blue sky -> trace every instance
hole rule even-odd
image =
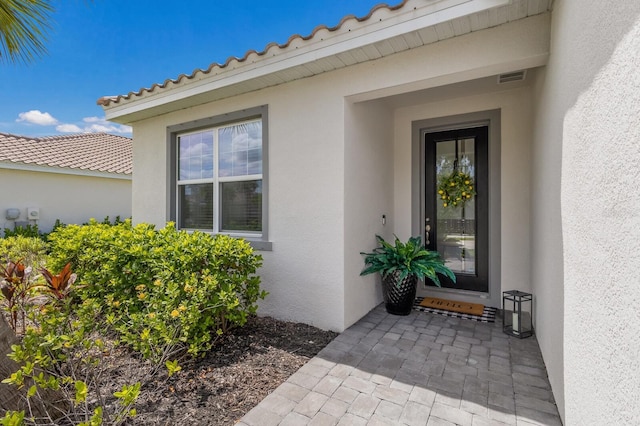
[[[156,0],[58,0],[47,45],[48,54],[28,65],[0,63],[0,132],[31,136],[40,136],[91,131],[103,131],[130,136],[130,129],[104,121],[104,112],[95,103],[100,96],[125,94],[200,68],[207,68],[211,62],[224,62],[230,56],[242,57],[248,49],[260,51],[270,42],[284,43],[292,34],[309,35],[317,25],[335,26],[344,15],[365,16],[380,0],[265,0],[261,1],[239,0],[194,0],[187,2]],[[400,0],[387,3],[397,4]]]

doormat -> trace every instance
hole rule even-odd
[[[424,307],[444,310],[467,314],[480,315],[483,313],[484,305],[457,301],[430,297],[425,297],[419,304]]]
[[[496,317],[497,309],[477,304],[462,303],[443,299],[429,298],[423,298],[419,297],[415,299],[413,308],[419,311],[450,317],[464,319],[481,322],[494,323]],[[457,305],[475,305],[481,307],[483,310],[477,310],[473,313],[457,312],[450,310],[454,304]],[[440,305],[434,304],[432,300],[445,302]],[[451,305],[444,309],[443,310],[442,306],[447,302]]]

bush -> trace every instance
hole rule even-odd
[[[26,265],[31,266],[35,272],[46,264],[47,256],[47,245],[43,240],[38,237],[27,237],[19,235],[4,238],[0,238],[0,263],[5,262],[7,259],[20,260]]]
[[[22,259],[25,264],[35,267],[44,266],[47,259],[47,243],[38,237],[10,236],[11,237],[0,238],[0,258]]]
[[[185,347],[192,356],[201,354],[209,349],[217,336],[222,335],[231,327],[244,325],[249,315],[257,311],[256,301],[267,294],[259,289],[260,279],[255,274],[262,262],[261,256],[254,254],[251,247],[246,241],[222,235],[214,236],[199,232],[188,233],[176,230],[172,223],[160,231],[147,224],[132,226],[130,219],[114,225],[109,225],[92,221],[86,226],[68,225],[50,233],[50,268],[60,270],[69,260],[78,276],[76,295],[84,301],[101,301],[106,320],[120,334],[120,339],[155,362],[164,362],[177,351]]]
[[[41,238],[41,234],[39,231],[37,224],[32,225],[28,223],[25,227],[19,226],[12,230],[8,228],[4,228],[4,237],[14,237],[18,236],[27,237],[34,237]]]
[[[6,411],[4,424],[23,424],[116,425],[122,424],[136,415],[134,404],[140,392],[140,382],[124,385],[114,393],[104,391],[108,387],[113,387],[111,383],[107,383],[109,363],[104,360],[112,349],[96,334],[97,330],[104,332],[100,325],[101,306],[96,302],[86,301],[80,304],[72,304],[71,299],[52,297],[51,302],[31,310],[31,324],[18,345],[13,345],[9,357],[22,366],[1,382],[15,386],[26,402],[26,409],[21,411]]]

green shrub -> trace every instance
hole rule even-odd
[[[27,401],[26,412],[10,412],[4,417],[8,423],[11,419],[23,421],[29,424],[120,425],[136,415],[134,404],[140,392],[140,383],[126,384],[118,391],[111,393],[106,392],[109,365],[105,358],[111,349],[96,333],[105,331],[101,324],[101,305],[94,301],[85,301],[79,304],[73,303],[71,299],[54,297],[50,302],[31,310],[30,315],[31,324],[18,344],[12,345],[9,357],[19,364],[20,368],[1,382],[16,386],[16,391]]]
[[[30,237],[34,237],[41,238],[41,234],[39,231],[37,224],[32,225],[28,223],[25,227],[19,226],[12,230],[8,228],[4,228],[4,237],[13,237],[17,236]]]
[[[21,260],[26,266],[31,266],[35,272],[46,264],[47,256],[47,245],[43,240],[38,237],[27,237],[19,235],[4,238],[0,238],[0,264],[9,259],[16,261]]]
[[[214,236],[199,232],[188,233],[176,230],[172,223],[160,231],[147,224],[132,225],[130,219],[112,226],[93,221],[84,226],[70,225],[58,229],[49,235],[51,259],[49,267],[59,271],[69,260],[78,276],[76,295],[83,300],[99,301],[103,304],[106,321],[120,334],[120,339],[155,362],[165,362],[170,355],[184,347],[193,355],[201,354],[210,348],[216,337],[224,333],[231,327],[244,325],[249,315],[256,312],[257,300],[267,295],[259,288],[260,280],[255,274],[262,262],[261,256],[254,254],[251,247],[246,241],[222,235]]]

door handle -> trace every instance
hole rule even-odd
[[[429,223],[430,222],[430,218],[426,218],[425,221],[425,246],[428,246],[430,243],[430,235],[431,227]]]

